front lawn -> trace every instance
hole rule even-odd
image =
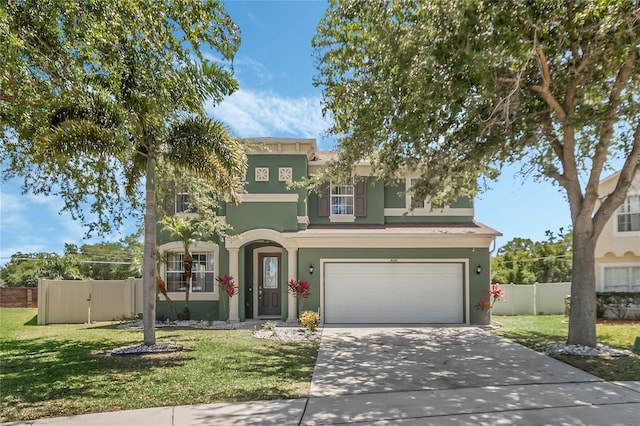
[[[253,338],[251,330],[234,330],[156,329],[157,343],[176,343],[185,347],[182,352],[149,355],[107,356],[106,352],[117,347],[142,343],[142,330],[115,329],[116,323],[36,326],[36,309],[0,308],[0,421],[12,421],[126,409],[233,401],[293,398],[307,396],[319,344],[306,342],[286,343]]]
[[[541,315],[539,316],[493,316],[492,320],[494,324],[500,324],[501,328],[492,331],[496,334],[502,336],[540,352],[544,352],[546,346],[553,343],[565,342],[568,334],[568,321],[563,315]],[[628,357],[610,358],[583,357],[564,355],[554,355],[555,358],[609,381],[640,381],[640,356],[634,354]],[[611,321],[599,321],[597,328],[597,334],[598,342],[616,348],[632,350],[636,336],[640,336],[640,321],[621,322]]]

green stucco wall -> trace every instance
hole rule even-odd
[[[302,187],[289,188],[287,182],[279,182],[279,167],[288,167],[292,168],[292,175],[293,182],[300,181],[307,176],[307,159],[306,155],[293,155],[261,154],[261,155],[248,155],[247,182],[244,189],[250,194],[288,194],[297,193],[299,197],[297,209],[297,215],[302,216],[306,215],[305,202],[307,195],[307,189]],[[269,182],[255,182],[255,167],[269,168]],[[228,212],[233,209],[227,209]]]
[[[262,228],[272,229],[280,232],[287,231],[298,231],[297,218],[297,204],[289,202],[260,202],[258,203],[248,202],[241,204],[234,208],[227,209],[227,222],[233,228],[229,233],[233,235],[242,233],[248,230]]]

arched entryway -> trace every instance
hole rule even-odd
[[[296,307],[295,298],[288,294],[286,285],[289,279],[297,279],[297,256],[298,248],[294,241],[284,237],[279,232],[268,229],[254,229],[227,239],[226,248],[229,253],[229,271],[232,276],[243,277],[239,290],[244,293],[242,307],[239,297],[230,305],[230,321],[239,321],[241,311],[244,318],[283,318],[290,322],[296,322]]]

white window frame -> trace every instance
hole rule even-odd
[[[619,220],[620,216],[625,215],[633,215],[638,214],[640,217],[640,193],[629,193],[625,199],[622,205],[616,210],[615,217],[613,221],[614,233],[621,236],[631,236],[640,235],[640,228],[637,230],[620,230],[619,225]],[[636,203],[632,205],[632,198],[635,199]]]
[[[329,218],[331,222],[355,222],[355,186],[352,179],[351,182],[339,184],[333,181],[330,183],[329,194],[329,205],[330,213]],[[334,190],[339,188],[348,189],[346,191],[351,193],[334,193]],[[346,205],[334,204],[334,200],[347,200]],[[335,207],[341,207],[346,209],[346,212],[342,213]],[[348,207],[352,208],[350,212],[348,212]],[[348,202],[349,198],[351,200],[350,205]]]
[[[640,283],[636,289],[631,285],[632,271],[635,268],[640,268],[640,263],[610,263],[601,265],[601,272],[602,282],[601,291],[614,291],[625,292],[640,291]],[[606,276],[606,269],[618,268],[627,270],[627,280],[626,289],[621,289],[623,288],[613,290],[607,287]]]
[[[213,270],[208,272],[212,272],[213,276],[213,292],[198,291],[194,291],[192,286],[189,297],[191,301],[202,300],[219,300],[219,294],[218,285],[214,278],[219,275],[219,247],[213,243],[205,242],[193,242],[190,247],[190,253],[194,256],[197,254],[205,254],[211,257],[213,265]],[[184,254],[184,247],[183,242],[175,241],[158,246],[159,251],[163,252],[165,257],[160,267],[160,276],[165,279],[165,284],[168,286],[167,278],[168,266],[166,261],[169,254]],[[167,288],[169,296],[173,301],[185,301],[185,290],[171,291]],[[158,298],[164,301],[164,296],[158,292]],[[194,269],[193,274],[197,273]]]
[[[177,190],[175,195],[174,212],[175,214],[184,213],[194,213],[190,209],[189,205],[190,197],[189,193],[183,190],[179,192]]]
[[[421,179],[418,177],[408,177],[406,180],[406,199],[405,203],[407,210],[410,210],[414,207],[413,202],[413,197],[411,191],[412,187]],[[422,200],[418,200],[414,209],[419,212],[422,212],[430,210],[430,204],[427,198]]]

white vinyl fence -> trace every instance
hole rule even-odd
[[[130,278],[124,280],[100,280],[90,281],[50,280],[40,279],[38,285],[38,312],[37,319],[38,325],[44,325],[52,323],[89,323],[93,321],[107,321],[125,318],[132,318],[142,311],[142,279]]]
[[[565,299],[570,293],[570,289],[571,283],[537,283],[529,285],[503,284],[501,287],[504,293],[504,297],[495,303],[492,309],[492,314],[497,315],[532,315],[555,314],[561,314],[565,312]]]

